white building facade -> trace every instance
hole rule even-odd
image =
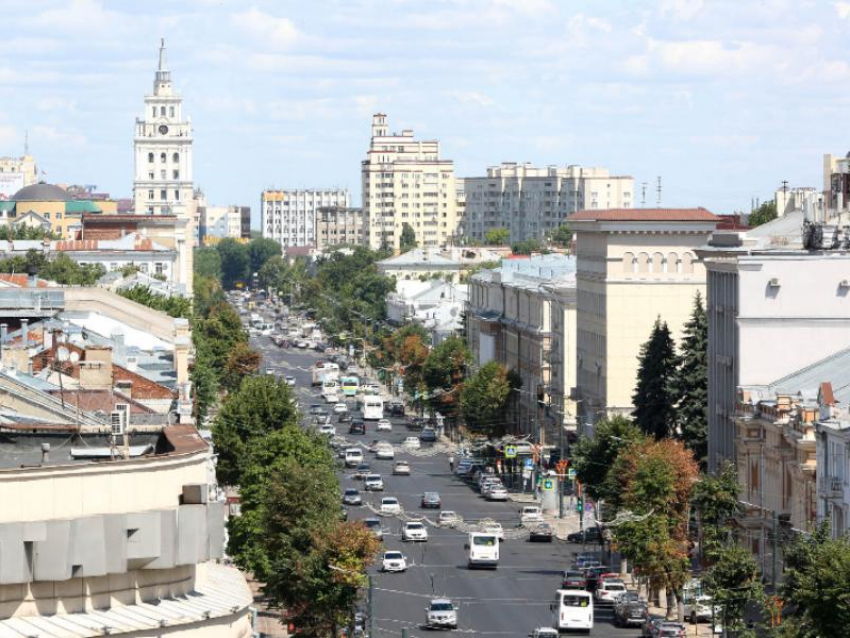
[[[539,168],[528,164],[504,163],[500,166],[488,168],[486,177],[468,177],[463,179],[464,220],[463,225],[466,236],[477,241],[483,241],[488,230],[504,228],[510,230],[510,243],[533,239],[541,239],[564,223],[568,216],[580,210],[619,208],[633,207],[634,181],[631,176],[611,176],[606,169],[575,166]]]
[[[135,174],[133,189],[136,214],[174,214],[180,217],[194,218],[193,185],[193,137],[191,121],[183,116],[181,95],[174,91],[166,59],[164,39],[159,50],[159,63],[153,86],[153,93],[145,97],[144,117],[136,119],[134,146]]]
[[[373,115],[371,143],[366,158],[362,163],[362,207],[364,215],[363,235],[365,244],[372,249],[387,247],[397,251],[405,224],[414,230],[418,247],[443,246],[453,241],[457,231],[456,201],[457,197],[453,161],[440,158],[440,143],[434,140],[424,141],[414,139],[413,130],[404,130],[400,133],[389,133],[385,114]]]
[[[38,179],[38,170],[33,157],[26,153],[20,157],[0,157],[0,199],[6,199],[10,198],[18,191],[26,186],[37,183]]]
[[[309,190],[266,190],[261,195],[261,227],[263,237],[276,240],[283,248],[301,246],[316,246],[316,233],[318,208],[334,207],[349,208],[350,200],[348,191],[345,189]]]

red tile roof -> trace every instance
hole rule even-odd
[[[0,280],[18,287],[25,288],[29,286],[28,279],[28,275],[24,274],[18,274],[0,273]],[[36,283],[38,288],[44,288],[49,286],[49,283],[45,280],[39,278]]]
[[[644,208],[622,209],[584,210],[575,213],[567,218],[567,222],[574,221],[645,221],[668,222],[718,222],[718,217],[702,207],[677,209],[667,208]]]

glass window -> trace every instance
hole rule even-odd
[[[158,274],[163,274],[164,270],[165,270],[164,265],[162,262],[156,262],[155,265],[155,273]]]
[[[148,198],[149,200],[153,200],[154,198],[154,192],[153,190],[149,190],[148,193]]]
[[[173,106],[170,106],[169,109],[169,117],[171,117],[173,118],[175,114],[175,111]]]
[[[174,154],[173,152],[172,160],[174,163],[178,163],[179,161],[179,153],[175,152]]]
[[[51,214],[49,212],[45,212],[44,215],[45,219],[49,219],[51,218]]]
[[[154,155],[151,151],[151,153],[148,153],[148,161],[149,163],[153,163],[154,161]]]
[[[569,607],[587,607],[589,603],[589,596],[565,595],[562,598],[562,606]]]
[[[174,196],[175,200],[179,200],[180,198],[180,194],[179,190],[175,190],[174,192]]]
[[[160,199],[162,200],[166,200],[167,198],[167,193],[165,189],[162,189],[160,192]]]
[[[166,114],[166,110],[165,106],[161,106],[160,109],[160,115],[164,117]]]

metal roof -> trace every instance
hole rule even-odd
[[[767,391],[771,394],[793,394],[802,393],[816,396],[822,382],[828,382],[832,384],[834,396],[839,405],[846,409],[850,403],[850,348],[836,352],[830,356],[771,383],[767,387]]]

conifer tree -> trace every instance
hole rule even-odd
[[[675,408],[676,398],[673,386],[673,380],[677,372],[677,361],[673,343],[668,326],[659,317],[655,322],[650,338],[641,348],[639,359],[638,377],[633,399],[634,410],[632,414],[638,427],[645,433],[659,440],[673,434],[675,426]]]
[[[685,325],[677,374],[675,378],[674,389],[676,397],[676,414],[679,433],[686,446],[693,451],[696,458],[703,465],[707,455],[707,413],[708,391],[707,347],[708,333],[707,315],[699,292],[696,297],[691,318]]]

